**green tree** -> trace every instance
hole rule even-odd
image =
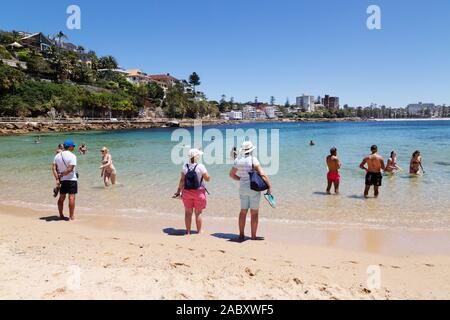
[[[192,73],[189,78],[189,82],[193,87],[194,93],[194,97],[196,94],[196,87],[201,85],[200,79],[199,75],[195,72]]]
[[[68,40],[68,36],[61,31],[59,33],[54,36],[54,38],[58,46],[58,48],[61,48],[62,46],[63,39]]]
[[[154,82],[151,82],[151,83],[147,85],[148,91],[148,98],[155,100],[163,100],[164,98],[164,89]]]
[[[112,56],[104,56],[106,57],[101,57],[98,62],[98,68],[101,69],[106,69],[113,70],[118,68],[118,63],[116,59]]]
[[[0,64],[0,95],[3,95],[9,93],[15,94],[14,93],[20,86],[24,82],[26,77],[24,73],[21,71],[3,64]]]

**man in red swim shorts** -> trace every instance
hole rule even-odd
[[[328,184],[326,193],[331,194],[331,190],[333,184],[334,185],[335,193],[339,195],[339,190],[340,178],[339,169],[341,168],[341,164],[340,161],[337,156],[337,149],[333,147],[330,151],[330,155],[327,156],[326,161],[329,171],[327,177]]]

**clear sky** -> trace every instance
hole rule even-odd
[[[392,106],[401,106],[418,101],[450,104],[450,0],[417,1],[409,0],[212,0],[130,0],[126,1],[88,0],[42,0],[38,1],[2,1],[0,8],[0,30],[41,31],[47,34],[54,34],[61,30],[69,35],[71,41],[103,55],[111,54],[117,58],[121,66],[128,69],[138,68],[150,74],[169,73],[180,78],[186,78],[195,70],[201,77],[202,89],[210,99],[220,99],[222,93],[239,101],[252,101],[257,97],[262,101],[268,101],[272,95],[282,104],[288,96],[293,103],[296,96],[306,93],[315,96],[327,94],[340,96],[342,104],[347,103],[353,106],[368,105],[372,102]],[[66,8],[72,4],[81,6],[82,30],[66,30]],[[367,8],[371,4],[380,5],[382,29],[369,31],[366,26]]]

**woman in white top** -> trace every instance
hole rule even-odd
[[[204,153],[197,149],[191,149],[189,152],[189,163],[183,165],[181,172],[181,176],[178,189],[173,198],[183,197],[182,198],[185,209],[185,222],[187,235],[191,235],[192,221],[193,212],[195,211],[197,229],[198,233],[202,233],[202,214],[207,205],[206,194],[206,190],[204,185],[204,181],[209,182],[211,178],[208,173],[205,166],[199,163],[200,158]]]
[[[259,211],[261,196],[261,192],[253,191],[250,186],[250,178],[249,173],[254,169],[262,178],[268,186],[268,193],[271,193],[271,185],[268,177],[264,172],[257,158],[253,156],[253,151],[256,149],[250,141],[246,141],[242,145],[240,152],[240,156],[236,159],[233,167],[230,172],[230,176],[232,179],[240,182],[240,187],[239,191],[241,204],[241,209],[239,219],[240,237],[241,241],[245,239],[245,228],[248,211],[250,210],[251,214],[251,229],[252,239],[257,241],[257,232],[259,220]]]

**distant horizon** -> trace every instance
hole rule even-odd
[[[326,94],[340,97],[341,107],[346,104],[352,107],[376,105],[399,108],[419,102],[450,105],[449,79],[450,63],[444,54],[450,50],[450,45],[444,41],[449,25],[450,5],[448,1],[436,0],[431,7],[425,2],[412,4],[405,0],[399,0],[394,3],[384,0],[375,1],[353,0],[338,4],[330,0],[310,1],[283,1],[279,2],[250,0],[243,3],[236,0],[211,2],[202,0],[190,5],[179,0],[165,1],[131,1],[124,4],[107,4],[103,1],[90,2],[81,0],[76,3],[81,9],[81,30],[68,30],[66,26],[68,1],[45,0],[38,3],[28,3],[25,11],[20,3],[5,3],[0,14],[0,29],[7,31],[41,32],[51,35],[61,30],[69,36],[69,41],[101,54],[117,57],[119,65],[126,69],[139,69],[149,74],[170,74],[186,80],[193,71],[200,75],[202,84],[199,88],[211,100],[219,101],[222,95],[244,103],[254,101],[269,101],[273,95],[278,105],[284,105],[287,99],[294,105],[296,97],[306,94],[322,97]],[[370,4],[379,5],[381,12],[381,30],[368,30],[366,23],[368,18],[367,9]],[[431,18],[423,20],[423,12]]]

